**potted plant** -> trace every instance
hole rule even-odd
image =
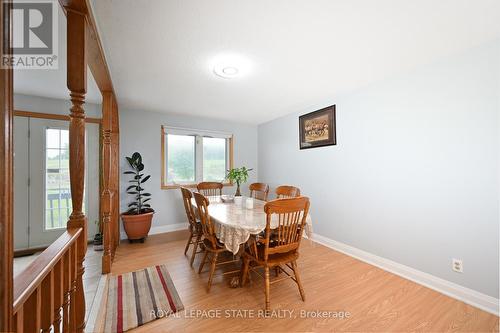
[[[102,251],[103,249],[103,235],[101,229],[101,221],[96,219],[95,224],[97,227],[97,231],[94,237],[93,242],[93,247],[95,251]]]
[[[234,168],[230,170],[226,171],[228,172],[226,178],[227,179],[231,181],[236,183],[237,185],[235,196],[241,196],[240,189],[240,185],[248,180],[248,172],[254,170],[252,169],[247,169],[246,167],[243,167],[239,168]]]
[[[142,156],[137,151],[130,157],[126,157],[127,161],[132,169],[123,173],[126,174],[133,175],[133,178],[128,182],[132,183],[126,190],[128,194],[132,195],[134,199],[128,206],[127,212],[121,214],[124,228],[130,242],[137,239],[144,243],[144,239],[148,234],[151,227],[152,219],[154,211],[147,202],[151,199],[151,194],[144,192],[143,184],[150,178],[150,175],[145,176],[141,173],[144,169],[144,165],[142,162]]]

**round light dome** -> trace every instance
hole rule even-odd
[[[239,71],[238,70],[237,68],[233,67],[226,67],[222,69],[222,72],[227,75],[237,75]]]
[[[239,75],[239,69],[236,67],[228,65],[221,64],[214,66],[214,73],[219,76],[225,78],[233,78]]]
[[[216,56],[209,61],[209,67],[213,72],[216,76],[226,79],[232,79],[244,77],[250,73],[253,66],[251,62],[247,57],[240,55],[232,53],[224,53]]]

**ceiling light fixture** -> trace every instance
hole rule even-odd
[[[233,67],[226,67],[222,69],[222,72],[227,75],[237,75],[239,71],[238,70],[237,68]]]
[[[215,74],[221,77],[226,78],[233,78],[237,76],[238,76],[239,71],[237,67],[231,66],[220,65],[216,65],[213,70]]]
[[[220,54],[212,59],[210,62],[210,69],[218,76],[227,79],[231,79],[243,77],[249,73],[252,67],[250,61],[246,58],[242,56],[234,54]]]

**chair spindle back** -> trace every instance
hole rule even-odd
[[[193,196],[191,191],[184,187],[180,187],[183,199],[183,202],[188,220],[190,230],[194,231],[196,228],[196,219],[191,200]]]
[[[299,197],[300,195],[300,189],[294,186],[286,185],[281,185],[283,186],[278,186],[275,191],[277,196],[277,198],[281,199],[282,198],[292,198]]]
[[[291,198],[273,200],[267,203],[264,208],[266,215],[265,248],[262,260],[267,261],[269,254],[290,252],[299,248],[309,208],[309,198],[305,197]],[[271,229],[272,220],[277,220],[277,227]]]
[[[219,182],[202,182],[197,185],[197,190],[202,194],[205,196],[218,196],[222,195],[222,192],[223,184]]]
[[[266,201],[267,201],[269,190],[269,185],[268,185],[264,183],[253,183],[249,185],[250,195],[250,197],[252,197],[259,200]]]
[[[193,193],[197,207],[197,209],[202,228],[202,231],[205,238],[210,241],[213,248],[217,248],[217,241],[215,233],[215,229],[208,212],[209,201],[203,194],[196,192]]]

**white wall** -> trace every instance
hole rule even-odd
[[[124,156],[129,156],[136,151],[141,153],[145,166],[144,174],[150,174],[151,178],[144,186],[146,190],[152,194],[151,205],[155,212],[152,228],[159,228],[163,231],[168,230],[166,226],[183,223],[187,223],[186,215],[183,206],[179,189],[161,190],[161,125],[207,130],[228,132],[234,134],[234,167],[244,166],[255,169],[250,173],[249,183],[242,186],[242,191],[247,192],[247,184],[257,180],[257,126],[236,123],[200,117],[183,116],[174,114],[151,112],[145,112],[137,110],[120,109],[120,169],[121,175],[120,182],[121,188],[120,199],[122,212],[126,210],[131,198],[125,191],[129,179],[128,175],[123,175],[123,171],[130,169]],[[235,192],[235,187],[225,187],[224,192],[229,193]]]
[[[414,268],[494,297],[499,298],[499,172],[500,42],[496,42],[418,69],[411,73],[375,84],[348,95],[325,101],[306,110],[260,125],[258,129],[259,180],[275,185],[286,183],[300,186],[303,194],[310,197],[315,233]],[[331,104],[337,104],[337,133],[338,145],[301,151],[298,147],[298,116]],[[463,259],[464,271],[461,275],[451,270],[451,258]]]

